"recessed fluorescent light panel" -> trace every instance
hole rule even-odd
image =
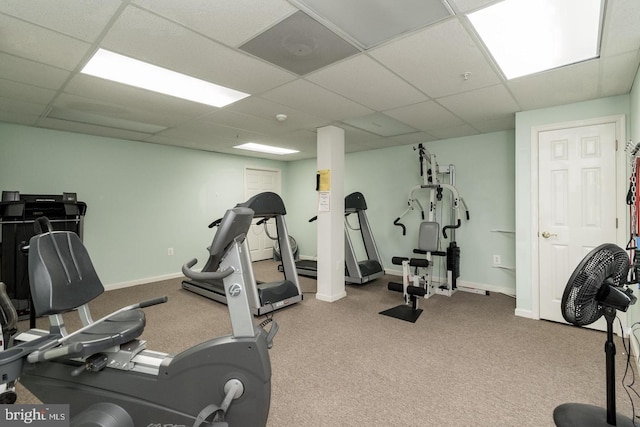
[[[252,151],[262,152],[272,154],[283,155],[287,154],[291,154],[299,152],[298,150],[287,149],[278,147],[254,143],[247,143],[239,145],[232,147],[234,148]]]
[[[102,49],[99,49],[82,70],[82,73],[160,93],[216,107],[223,107],[248,96],[248,94],[221,86],[147,63]]]
[[[505,0],[467,15],[469,19],[507,79],[510,79],[579,62],[598,57],[601,22],[603,11],[602,0]]]

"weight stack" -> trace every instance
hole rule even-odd
[[[451,242],[447,249],[447,270],[451,271],[454,278],[458,278],[460,274],[460,247],[457,246],[455,242]]]

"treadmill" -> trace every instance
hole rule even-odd
[[[272,192],[264,192],[254,196],[245,202],[235,206],[238,207],[246,207],[254,210],[254,218],[262,218],[257,224],[261,224],[271,219],[276,219],[277,239],[279,244],[284,280],[264,283],[256,282],[256,286],[248,289],[251,308],[253,315],[260,316],[302,301],[303,297],[299,283],[288,233],[284,217],[286,210],[283,202],[280,196]],[[222,280],[204,280],[186,279],[181,283],[184,289],[226,304],[227,300]],[[210,256],[202,271],[204,272],[217,271],[220,263],[220,257],[212,252],[210,247]],[[220,225],[221,218],[209,224],[209,229]]]
[[[361,192],[355,192],[345,197],[345,282],[353,284],[364,284],[381,277],[384,273],[381,262],[381,258],[376,245],[366,214],[367,207],[365,198]],[[348,217],[353,214],[357,215],[359,223],[359,228],[363,241],[367,259],[363,260],[358,260],[350,237]],[[296,262],[296,268],[298,275],[309,277],[317,277],[317,261],[313,260],[300,260]],[[311,222],[318,217],[314,217],[309,221]]]

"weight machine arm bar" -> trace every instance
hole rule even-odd
[[[444,229],[442,230],[444,238],[446,238],[448,237],[446,231],[448,229],[456,229],[460,227],[461,225],[461,221],[458,217],[456,225],[448,225],[442,228]]]

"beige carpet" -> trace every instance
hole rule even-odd
[[[347,287],[348,297],[333,303],[320,302],[313,294],[313,284],[305,280],[305,301],[275,313],[280,329],[270,353],[273,371],[270,426],[553,426],[552,411],[558,404],[572,401],[605,406],[604,333],[543,321],[535,321],[514,316],[515,300],[500,294],[485,296],[458,292],[451,297],[436,296],[420,303],[424,312],[415,324],[380,315],[380,311],[401,304],[402,295],[386,290],[386,280],[398,278],[386,277],[364,285]],[[107,292],[92,304],[94,319],[121,306],[160,295],[169,295],[169,303],[147,309],[147,326],[143,336],[151,349],[175,353],[210,337],[230,333],[230,326],[226,306],[181,289],[179,279]],[[278,276],[275,263],[264,261],[255,264],[256,277],[265,281]],[[630,417],[631,405],[618,380],[618,410]],[[625,356],[620,339],[616,338],[618,379],[622,378]],[[20,387],[19,403],[35,402],[33,396]],[[26,322],[21,322],[20,329],[28,328]]]

